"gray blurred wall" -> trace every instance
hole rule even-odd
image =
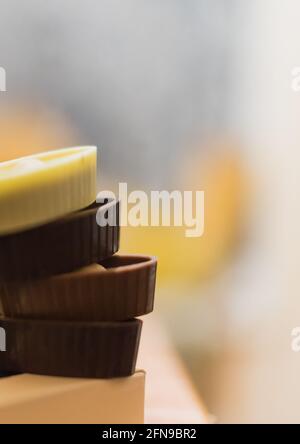
[[[234,40],[234,13],[237,0],[53,0],[49,2],[30,0],[23,2],[15,0],[0,0],[0,65],[7,69],[8,93],[0,98],[0,106],[5,106],[12,101],[24,100],[62,111],[69,117],[82,136],[79,143],[93,143],[102,147],[102,166],[108,175],[154,187],[176,186],[176,172],[183,155],[188,155],[191,142],[215,133],[222,133],[226,126],[231,94],[231,68],[232,44]]]

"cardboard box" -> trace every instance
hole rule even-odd
[[[139,424],[144,422],[144,409],[145,375],[144,371],[137,371],[132,377],[107,380],[99,379],[83,379],[42,376],[26,374],[0,378],[0,424]]]

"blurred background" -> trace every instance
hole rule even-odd
[[[1,0],[0,29],[0,65],[6,69],[7,93],[0,93],[0,161],[43,150],[82,144],[97,144],[100,148],[99,188],[117,190],[118,182],[128,182],[130,190],[204,190],[206,194],[206,232],[201,239],[184,238],[184,228],[125,228],[122,235],[122,251],[157,254],[160,264],[156,310],[168,328],[202,397],[219,422],[300,422],[300,355],[291,351],[291,330],[300,325],[299,279],[298,275],[299,251],[300,201],[298,197],[300,165],[300,94],[291,89],[291,70],[300,64],[300,3],[296,0],[252,0],[244,3],[234,0],[152,0],[54,0],[50,2]]]

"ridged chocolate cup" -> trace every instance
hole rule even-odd
[[[0,353],[0,373],[27,373],[57,376],[91,378],[109,378],[130,376],[134,373],[138,351],[142,325],[142,321],[138,320],[116,323],[99,323],[63,322],[20,320],[1,318],[0,325],[6,332],[6,351]]]
[[[85,321],[123,321],[148,314],[153,311],[156,277],[157,261],[154,257],[134,255],[116,255],[101,263],[107,269],[103,271],[94,268],[55,276],[50,278],[24,282],[0,282],[0,298],[4,315],[10,318]]]
[[[119,212],[119,201],[108,199],[108,203],[102,204],[95,203],[85,209],[71,214],[54,222],[23,232],[5,236],[0,236],[0,280],[11,281],[17,281],[66,273],[110,257],[118,251],[120,239]],[[98,211],[106,213],[112,206],[116,214],[116,226],[108,226],[102,227],[97,224],[96,215]]]

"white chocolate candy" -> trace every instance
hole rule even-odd
[[[96,147],[77,147],[48,152],[0,163],[0,235],[4,235],[23,231],[53,221],[70,213],[88,206],[96,199],[96,171],[97,151]]]

